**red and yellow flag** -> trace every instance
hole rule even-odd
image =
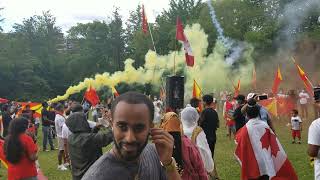
[[[240,80],[239,78],[237,85],[238,86],[234,86],[235,92],[234,93],[234,97],[237,97],[239,95],[241,86]]]
[[[313,95],[313,86],[305,73],[302,68],[298,65],[293,57],[292,58],[292,59],[294,63],[295,64],[298,71],[298,73],[301,79],[302,80],[307,91],[310,95]]]
[[[196,81],[194,79],[193,88],[192,97],[201,100],[201,96],[202,92],[200,87]],[[199,111],[197,112],[202,112],[203,109],[202,104],[203,103],[199,103],[198,108],[195,108]]]
[[[118,97],[119,95],[118,91],[116,90],[114,86],[112,86],[112,92],[115,97]]]
[[[201,90],[199,86],[195,80],[194,79],[193,88],[192,97],[194,98],[201,99]]]
[[[145,12],[144,5],[142,5],[142,15],[141,13],[142,21],[142,30],[144,34],[147,34],[148,30],[148,25],[147,18]]]
[[[278,90],[280,84],[283,79],[281,73],[279,65],[277,71],[278,72],[276,72],[273,85],[272,89],[272,93],[275,95],[277,94]]]

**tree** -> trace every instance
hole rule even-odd
[[[110,31],[110,37],[111,37],[110,41],[112,45],[111,50],[112,48],[112,53],[111,55],[117,65],[117,70],[122,70],[123,68],[123,64],[125,49],[125,30],[123,29],[121,16],[120,16],[119,12],[119,8],[116,7],[113,12],[113,14],[111,18],[111,21],[109,25]]]
[[[0,24],[4,21],[4,18],[1,18],[1,14],[0,16]],[[4,30],[2,28],[1,25],[0,26],[0,32]],[[4,9],[2,8],[0,8],[0,11]]]

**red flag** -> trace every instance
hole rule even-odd
[[[148,24],[147,19],[144,8],[144,5],[142,5],[142,30],[144,34],[147,34],[148,30]]]
[[[241,180],[256,179],[263,175],[269,176],[269,179],[275,180],[279,179],[286,180],[298,180],[297,176],[292,166],[287,157],[287,156],[278,139],[274,133],[267,124],[262,121],[258,120],[249,120],[244,127],[239,130],[236,135],[236,142],[237,146],[236,149],[235,154],[239,161],[241,166]]]
[[[0,98],[0,103],[5,103],[9,102],[9,100],[2,98]]]
[[[96,106],[99,102],[100,100],[95,89],[90,86],[86,92],[85,93],[84,98],[88,101],[89,101],[92,106]]]
[[[282,80],[283,80],[282,77],[280,70],[280,68],[279,66],[275,75],[274,81],[272,89],[272,93],[275,95],[277,94],[279,86]]]
[[[190,44],[187,39],[184,33],[183,26],[181,21],[179,17],[177,17],[176,32],[176,39],[183,42],[183,44],[185,52],[186,62],[187,66],[193,67],[194,63],[194,58]]]
[[[294,58],[292,58],[294,63],[295,63],[296,67],[298,71],[298,73],[305,86],[306,89],[310,95],[313,95],[313,86],[307,76],[303,70],[296,62]]]

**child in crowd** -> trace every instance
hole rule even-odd
[[[301,135],[302,125],[302,121],[300,117],[298,115],[298,111],[295,109],[293,109],[291,113],[292,117],[291,118],[291,123],[292,135],[293,141],[292,139],[292,144],[296,143],[295,138],[296,140],[296,136],[299,140],[298,141],[299,144],[301,144]]]

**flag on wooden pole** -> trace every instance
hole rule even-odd
[[[278,91],[279,86],[282,80],[283,80],[282,77],[279,65],[277,71],[278,72],[276,72],[273,85],[272,90],[273,95],[276,95]]]
[[[184,46],[186,62],[187,66],[193,67],[194,63],[194,56],[189,42],[184,33],[183,26],[181,21],[179,17],[177,17],[176,32],[176,39],[183,42],[183,46]]]
[[[147,18],[145,12],[144,5],[142,5],[142,15],[141,13],[142,21],[142,30],[144,34],[147,34],[148,30],[148,25]]]

